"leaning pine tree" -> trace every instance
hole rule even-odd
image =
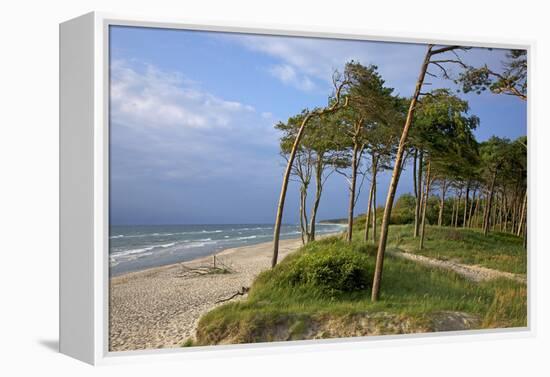
[[[278,259],[278,255],[280,235],[284,207],[289,180],[295,157],[302,137],[310,120],[313,118],[337,111],[347,105],[348,99],[344,92],[348,84],[348,80],[344,76],[343,78],[338,75],[334,75],[333,80],[335,91],[333,98],[329,101],[330,103],[327,107],[305,113],[297,133],[288,157],[287,165],[284,173],[275,222],[274,229],[273,244],[272,267],[276,266]]]
[[[354,211],[359,194],[361,185],[357,186],[357,180],[359,173],[359,167],[367,149],[370,150],[373,178],[375,180],[378,162],[377,139],[381,137],[378,133],[387,136],[383,130],[388,129],[397,113],[397,102],[393,94],[393,89],[385,86],[385,82],[377,71],[377,67],[373,65],[364,66],[356,62],[352,61],[346,64],[345,72],[350,82],[348,94],[349,104],[348,108],[342,112],[342,122],[348,127],[345,127],[351,158],[351,173],[348,180],[349,184],[348,226],[347,241],[352,242]],[[371,198],[374,186],[371,186]],[[364,178],[366,172],[361,172]],[[369,206],[373,203],[369,200]]]
[[[467,68],[458,57],[438,60],[433,58],[444,53],[458,50],[466,48],[459,46],[446,46],[438,48],[433,45],[428,45],[427,51],[421,66],[414,93],[411,99],[405,122],[398,146],[392,177],[390,182],[382,220],[380,236],[376,260],[371,297],[372,301],[377,301],[379,297],[385,251],[387,242],[390,217],[401,172],[403,160],[407,143],[409,131],[413,121],[415,110],[419,99],[426,74],[434,75],[427,71],[431,64],[442,71],[444,77],[449,77],[444,64],[455,63]]]

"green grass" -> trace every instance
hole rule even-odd
[[[435,331],[433,319],[443,312],[458,312],[469,313],[478,319],[474,328],[514,327],[526,326],[526,289],[524,285],[503,279],[480,283],[470,282],[454,272],[430,268],[407,260],[386,256],[380,300],[374,303],[370,301],[370,284],[374,267],[375,248],[360,241],[360,233],[351,245],[336,236],[307,245],[286,258],[274,269],[266,271],[256,278],[246,300],[226,304],[211,311],[200,319],[197,331],[197,344],[244,343],[280,340],[306,339],[314,337],[335,337],[374,334]],[[322,269],[322,265],[313,267],[307,260],[326,259],[332,261],[330,255],[347,254],[352,265],[360,262],[368,274],[368,287],[342,285],[343,289],[328,289],[307,279],[288,279],[304,268]],[[406,228],[391,229],[395,237],[396,230],[405,232]],[[346,267],[341,270],[346,273],[354,269]]]
[[[389,234],[390,247],[395,246],[410,252],[442,260],[450,260],[465,264],[478,265],[498,270],[520,274],[526,274],[527,266],[527,254],[523,246],[523,238],[506,233],[491,232],[485,237],[480,230],[447,227],[427,226],[424,248],[419,251],[419,238],[412,238],[413,226],[409,225],[391,226]]]

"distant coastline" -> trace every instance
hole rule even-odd
[[[342,218],[340,219],[332,219],[319,221],[319,224],[323,224],[330,225],[328,224],[339,225],[346,225],[347,227],[347,219]]]
[[[272,241],[273,233],[273,226],[266,224],[211,224],[205,225],[196,224],[192,225],[119,225],[111,226],[109,240],[110,270],[112,276],[118,276],[126,273],[144,270],[151,268],[189,261],[216,254],[228,249],[259,244]],[[318,235],[337,233],[343,230],[344,224],[339,223],[319,222],[317,228]],[[282,228],[281,239],[299,239],[301,233],[298,225],[286,224]]]

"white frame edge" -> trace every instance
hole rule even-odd
[[[369,40],[408,43],[458,44],[482,47],[527,49],[529,74],[528,139],[532,134],[532,99],[534,41],[502,39],[504,38],[440,36],[434,34],[382,32],[340,28],[332,29],[317,27],[239,23],[132,16],[93,12],[60,24],[60,352],[91,364],[106,364],[168,360],[196,359],[295,352],[330,351],[371,347],[402,346],[439,343],[505,339],[535,336],[534,295],[534,254],[532,250],[533,226],[530,227],[528,247],[528,324],[527,328],[463,331],[457,332],[346,338],[313,341],[277,342],[271,343],[116,352],[108,352],[108,317],[109,292],[108,237],[109,205],[108,201],[109,179],[109,26],[125,26],[148,27],[325,38]],[[529,149],[529,203],[534,201],[531,176],[533,145]],[[532,220],[535,209],[529,205],[528,220]]]

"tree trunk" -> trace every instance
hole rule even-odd
[[[498,193],[495,193],[494,198],[493,210],[492,227],[492,231],[496,231],[498,227],[499,201],[499,197]]]
[[[371,220],[372,204],[374,186],[374,182],[371,182],[371,186],[370,186],[368,203],[366,219],[365,220],[365,235],[364,239],[366,243],[367,242],[369,238],[369,232]]]
[[[422,204],[423,192],[422,188],[423,172],[423,151],[421,150],[418,158],[419,162],[417,173],[417,177],[416,181],[418,185],[417,191],[418,195],[416,196],[415,207],[415,220],[413,237],[415,238],[419,236],[420,223],[420,219]]]
[[[417,179],[417,169],[418,153],[418,149],[414,147],[413,166],[413,183],[415,202],[415,216],[414,220],[413,237],[414,235],[414,229],[416,229],[416,225],[418,220],[418,209],[419,197]]]
[[[468,181],[467,183],[465,196],[464,207],[463,222],[462,227],[465,228],[466,228],[467,222],[468,216],[467,218],[468,210],[468,203],[470,191],[470,182]]]
[[[455,191],[455,196],[452,198],[453,202],[453,209],[452,213],[450,226],[453,227],[455,226],[456,212],[457,214],[458,208],[457,202],[458,192]]]
[[[377,253],[371,296],[371,301],[377,301],[379,297],[384,258],[386,247],[390,218],[396,191],[399,180],[401,170],[401,166],[409,131],[414,117],[414,114],[420,92],[432,54],[433,45],[429,45],[427,52],[421,67],[414,94],[411,100],[406,119],[396,154],[395,163],[389,187],[382,220],[380,238]]]
[[[377,223],[377,219],[376,208],[377,210],[376,201],[376,196],[377,186],[376,182],[377,172],[375,172],[373,179],[374,182],[373,187],[373,201],[372,205],[373,209],[372,222],[372,235],[373,243],[376,242],[377,237],[376,232],[377,226],[376,221]]]
[[[483,231],[484,235],[488,235],[490,224],[491,211],[493,194],[494,192],[494,187],[496,179],[497,172],[496,169],[493,175],[492,180],[490,186],[486,205],[487,207],[486,216],[484,224]]]
[[[439,208],[438,223],[438,227],[441,227],[443,222],[443,217],[445,201],[446,181],[446,179],[443,179],[442,184],[440,202]]]
[[[271,265],[273,269],[276,266],[278,258],[279,244],[283,213],[289,179],[298,147],[308,122],[314,115],[319,116],[333,112],[348,105],[348,98],[346,97],[344,104],[341,104],[341,91],[346,83],[346,81],[344,81],[336,88],[335,99],[334,103],[329,107],[315,113],[311,112],[306,115],[302,121],[290,152],[283,178],[274,227],[273,246],[273,251]]]
[[[482,231],[486,230],[485,229],[485,225],[487,213],[487,211],[488,205],[487,207],[488,199],[488,189],[486,189],[485,192],[485,196],[483,202],[483,215],[481,225]]]
[[[425,233],[426,214],[427,204],[429,196],[430,184],[431,177],[430,176],[430,160],[428,160],[426,172],[425,190],[425,194],[422,203],[422,215],[421,226],[420,245],[420,249],[423,249],[424,245]]]
[[[505,190],[503,193],[504,205],[505,209],[504,218],[504,232],[508,232],[508,220],[510,212],[510,210],[508,200],[508,195],[507,197]]]
[[[499,199],[499,207],[498,216],[499,228],[499,232],[502,232],[503,228],[502,229],[503,223],[503,212],[504,208],[503,201],[503,196],[500,192],[498,195]]]
[[[476,227],[477,229],[478,223],[478,216],[479,208],[481,200],[481,193],[479,193],[474,210],[473,215],[473,227]],[[472,221],[470,225],[472,226]]]
[[[511,222],[512,227],[511,232],[515,234],[517,232],[518,220],[519,216],[518,212],[519,212],[518,206],[519,196],[519,188],[517,185],[514,191],[513,197],[511,205],[512,207],[512,224]]]
[[[315,174],[316,188],[315,199],[312,207],[310,219],[309,232],[309,241],[315,241],[316,223],[316,217],[322,193],[323,187],[322,177],[323,173],[323,155],[319,155],[316,165],[316,176]]]
[[[469,229],[472,225],[473,213],[474,206],[474,202],[476,202],[476,192],[477,190],[474,186],[474,190],[472,196],[472,200],[470,201],[470,205],[468,218],[468,222],[467,226]]]
[[[300,220],[300,225],[302,244],[304,245],[307,241],[307,221],[305,218],[305,212],[307,189],[305,189],[303,185],[300,189],[300,206],[299,210]]]
[[[271,261],[272,268],[276,266],[278,257],[279,243],[283,212],[291,169],[295,158],[297,149],[303,135],[303,133],[308,122],[311,119],[312,115],[311,113],[305,116],[300,127],[290,153],[283,179],[281,191],[278,204],[276,218],[274,226],[273,248],[272,263]]]
[[[377,169],[376,162],[376,158],[373,152],[372,157],[372,179],[370,188],[369,193],[368,206],[366,219],[365,224],[365,242],[367,242],[369,238],[369,230],[371,221],[372,213],[373,200],[376,182],[376,173]],[[375,207],[374,210],[375,212]]]
[[[514,192],[510,206],[511,206],[511,233],[515,233],[516,214],[516,206],[515,204],[516,196]]]
[[[418,151],[415,147],[414,151],[413,162],[413,186],[414,190],[415,202],[417,201],[419,195],[417,189],[418,191],[417,182],[417,163],[418,155]]]
[[[513,232],[517,234],[518,231],[521,225],[520,224],[521,212],[521,208],[523,200],[522,199],[520,200],[521,194],[520,196],[519,188],[518,191],[516,203],[516,218],[517,216],[516,223],[516,230]]]
[[[522,206],[520,218],[517,234],[517,236],[521,236],[524,222],[526,217],[527,199],[527,191],[526,189],[524,196],[524,198]]]
[[[458,223],[460,210],[460,205],[462,198],[462,192],[463,194],[462,187],[459,192],[457,203],[457,207],[455,215],[455,228],[458,227]]]
[[[353,152],[351,166],[352,164],[352,174],[350,186],[350,190],[348,216],[348,221],[347,242],[351,244],[353,232],[353,221],[355,201],[356,178],[358,165],[358,161],[357,161],[359,150],[359,146],[357,142],[354,142]]]
[[[454,198],[451,197],[451,201],[453,202],[453,208],[451,212],[451,223],[448,225],[452,227],[453,226],[455,222],[455,218],[456,202],[456,197]]]

